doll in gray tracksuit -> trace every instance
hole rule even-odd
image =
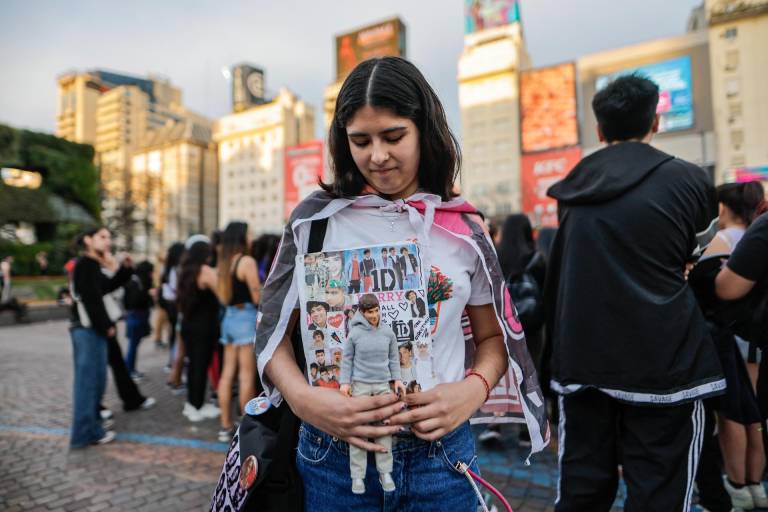
[[[340,382],[340,391],[347,396],[372,396],[394,392],[403,397],[407,391],[401,379],[397,340],[391,328],[382,323],[378,299],[372,294],[364,294],[359,301],[359,309],[350,323],[350,329],[343,353]],[[395,491],[395,484],[392,478],[393,459],[391,454],[392,438],[389,434],[374,441],[387,449],[386,453],[375,452],[375,460],[383,490],[387,492]],[[367,465],[367,451],[350,445],[349,450],[353,493],[362,495],[365,491],[364,481]]]

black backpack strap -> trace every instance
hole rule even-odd
[[[301,422],[284,400],[280,407],[282,414],[276,442],[276,453],[269,469],[271,476],[265,483],[265,492],[283,490],[295,488],[296,483],[292,481],[296,474],[295,470],[288,470],[294,465],[294,450],[297,445],[298,433]],[[307,251],[309,253],[322,251],[325,236],[328,222],[328,218],[312,221]],[[296,361],[302,372],[306,373],[306,364],[300,327],[298,321],[296,326],[291,334],[292,344]]]

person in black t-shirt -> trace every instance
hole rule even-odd
[[[719,297],[725,300],[733,300],[747,296],[759,282],[759,287],[768,287],[768,213],[763,213],[749,228],[729,259],[726,265],[717,276],[716,283],[716,290]]]

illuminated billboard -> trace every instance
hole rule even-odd
[[[399,18],[393,18],[355,31],[336,36],[336,74],[337,80],[343,80],[356,65],[370,58],[386,56],[393,56],[406,57],[406,31],[405,26]]]
[[[285,185],[284,190],[284,218],[288,219],[292,211],[300,201],[307,197],[312,191],[320,189],[318,183],[322,178],[324,169],[323,162],[323,141],[311,141],[306,143],[286,148],[284,158]]]
[[[465,0],[465,33],[469,34],[492,28],[511,24],[520,21],[520,17],[519,6],[517,0]]]
[[[636,73],[653,81],[659,86],[659,101],[656,112],[660,114],[659,133],[692,128],[694,124],[694,112],[692,86],[691,60],[688,55],[635,68],[630,68],[614,73],[598,77],[595,88],[599,90],[606,86],[610,81],[620,76]]]
[[[524,153],[548,150],[577,145],[579,141],[576,94],[576,72],[574,63],[567,63],[561,65],[522,72],[520,80],[521,135],[521,146]]]
[[[565,178],[581,159],[581,147],[573,147],[568,149],[528,154],[523,155],[521,159],[521,175],[522,209],[529,217],[534,227],[556,227],[558,223],[557,212],[557,201],[547,195],[547,190],[555,183]]]

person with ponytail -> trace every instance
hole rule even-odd
[[[106,385],[107,350],[108,338],[115,336],[118,313],[105,305],[104,296],[123,286],[133,274],[131,257],[126,256],[112,277],[106,277],[101,269],[110,254],[111,238],[110,231],[102,226],[85,231],[78,239],[78,245],[82,252],[73,269],[70,288],[73,301],[71,316],[70,334],[73,347],[74,379],[73,419],[69,444],[73,448],[82,448],[92,444],[104,444],[114,440],[114,432],[105,430],[102,425],[99,404]]]
[[[727,478],[724,482],[725,489],[730,496],[733,506],[750,509],[754,507],[768,507],[768,498],[761,482],[766,464],[761,425],[763,421],[755,391],[757,376],[757,350],[755,346],[735,334],[732,329],[716,321],[711,327],[727,383],[726,394],[718,400],[717,413],[718,436]],[[719,230],[705,251],[704,256],[730,255],[740,243],[746,231],[756,218],[765,205],[765,195],[762,185],[758,182],[723,184],[716,188],[719,207]]]
[[[229,442],[234,434],[234,425],[231,414],[231,396],[235,373],[239,376],[239,399],[240,411],[244,410],[246,403],[255,396],[256,374],[256,363],[252,345],[255,334],[257,318],[257,310],[261,293],[261,282],[257,265],[255,259],[248,254],[250,243],[247,224],[243,222],[229,222],[221,237],[218,266],[218,294],[220,302],[227,307],[221,323],[221,336],[220,341],[224,348],[222,369],[218,387],[218,396],[221,413],[221,427],[218,436],[220,442]]]

